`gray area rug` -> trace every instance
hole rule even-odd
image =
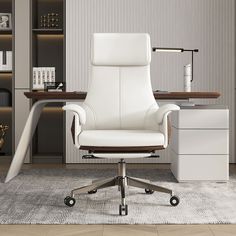
[[[77,170],[55,169],[33,169],[31,170],[25,170],[18,176],[7,184],[3,184],[4,176],[1,176],[0,191],[0,223],[3,224],[201,224],[236,223],[236,175],[231,175],[228,183],[199,182],[187,183],[177,183],[170,170],[128,170],[127,174],[136,177],[149,179],[157,184],[173,189],[181,200],[180,204],[176,207],[169,206],[169,194],[157,193],[148,196],[140,189],[129,187],[127,194],[127,203],[129,207],[129,216],[118,216],[118,206],[120,203],[120,194],[115,187],[98,191],[97,194],[89,195],[85,194],[77,197],[77,201],[75,206],[71,208],[64,205],[64,198],[73,188],[89,184],[92,179],[114,176],[116,171],[110,170]]]

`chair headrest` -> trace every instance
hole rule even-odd
[[[149,34],[143,33],[95,33],[92,38],[91,45],[91,61],[93,65],[98,66],[142,66],[149,65],[151,61],[151,47],[150,38]]]

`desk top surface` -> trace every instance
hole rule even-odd
[[[193,99],[191,98],[200,99],[215,99],[219,97],[221,93],[215,92],[153,92],[154,96],[157,99],[170,100],[176,100]],[[84,100],[87,94],[87,92],[24,92],[25,96],[30,99],[41,100],[59,99],[72,100]]]

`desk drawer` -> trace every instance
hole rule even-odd
[[[178,154],[228,154],[228,139],[229,131],[227,130],[183,130],[172,127],[172,129],[171,148]]]
[[[179,111],[173,111],[171,117],[172,125],[177,128],[200,128],[205,129],[203,128],[212,129],[228,129],[229,127],[229,113],[228,109],[196,109],[192,108],[194,109],[183,109]]]

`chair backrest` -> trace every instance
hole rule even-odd
[[[152,111],[156,110],[158,106],[153,95],[150,78],[151,47],[149,34],[140,33],[97,33],[92,36],[91,45],[91,55],[92,71],[90,85],[83,107],[85,108],[87,117],[85,129],[141,129],[148,128],[152,123],[150,119]]]

